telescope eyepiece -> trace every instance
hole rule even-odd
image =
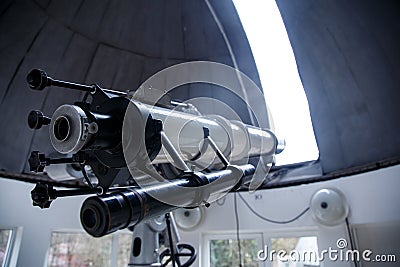
[[[71,128],[70,127],[70,123],[68,119],[64,116],[61,116],[56,119],[54,124],[53,127],[53,132],[56,139],[60,141],[64,141],[69,137]]]
[[[143,200],[137,191],[128,189],[121,191],[115,192],[99,196],[94,196],[87,199],[84,202],[81,209],[80,216],[82,225],[86,232],[95,237],[100,237],[135,224],[140,221],[143,215]]]
[[[46,72],[42,70],[38,69],[32,69],[34,70],[30,71],[26,78],[30,88],[36,90],[43,90],[46,86],[51,85],[51,78],[49,78]]]
[[[86,202],[85,208],[81,210],[81,215],[80,213],[81,221],[82,225],[86,231],[95,237],[99,237],[105,235],[109,229],[108,227],[109,223],[107,216],[107,206],[101,205],[104,203],[96,202],[90,200]]]

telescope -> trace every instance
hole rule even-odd
[[[273,161],[273,156],[281,150],[280,143],[271,129],[264,129],[235,120],[230,120],[218,115],[203,115],[190,103],[173,101],[169,95],[152,88],[140,88],[134,92],[124,92],[102,88],[96,84],[88,85],[53,79],[42,70],[34,69],[27,76],[28,86],[34,90],[43,90],[47,87],[54,86],[86,92],[81,100],[75,103],[60,105],[50,117],[37,110],[31,111],[28,117],[28,126],[33,129],[39,129],[44,126],[49,126],[49,139],[55,151],[65,156],[58,158],[51,158],[38,151],[32,151],[29,161],[30,170],[34,172],[51,172],[53,166],[68,165],[81,172],[86,184],[83,188],[59,190],[43,183],[37,184],[31,194],[34,205],[43,208],[48,208],[53,200],[59,197],[79,195],[92,195],[83,202],[80,214],[81,223],[86,232],[95,237],[100,237],[125,228],[133,229],[141,223],[158,218],[180,207],[191,208],[209,204],[250,181],[256,170],[256,165],[247,163],[250,157],[263,157]]]

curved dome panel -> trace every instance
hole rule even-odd
[[[309,103],[312,121],[320,154],[320,161],[325,173],[365,165],[390,159],[400,159],[400,125],[399,121],[400,107],[400,28],[399,24],[400,6],[398,1],[385,0],[381,1],[368,0],[334,1],[288,1],[276,0],[284,20],[297,62],[299,71]]]
[[[20,0],[18,1],[2,1],[0,5],[0,51],[2,59],[0,65],[0,113],[2,114],[0,140],[2,151],[0,158],[0,168],[19,172],[24,170],[30,151],[39,150],[49,153],[53,151],[49,143],[47,129],[41,129],[34,132],[27,127],[27,114],[34,109],[42,110],[46,115],[51,115],[60,104],[74,102],[80,97],[80,93],[57,88],[37,92],[29,90],[24,78],[31,68],[40,68],[46,70],[52,77],[89,84],[96,83],[103,87],[121,90],[135,90],[143,81],[163,68],[182,62],[197,60],[205,60],[218,62],[234,66],[234,58],[238,68],[259,85],[258,74],[247,39],[233,4],[229,1],[189,1],[185,0],[151,1],[129,0],[120,1],[102,0]],[[184,100],[193,96],[205,96],[217,98],[226,103],[236,111],[244,121],[249,122],[249,115],[245,103],[234,97],[228,99],[223,91],[211,85],[191,84],[173,93],[173,97]],[[229,50],[217,21],[222,25],[231,46]],[[264,104],[255,106],[267,114]]]

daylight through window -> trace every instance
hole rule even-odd
[[[12,233],[12,230],[0,229],[0,266],[4,266],[3,265],[5,262],[8,250],[10,246],[10,241]]]
[[[301,82],[292,48],[280,13],[274,0],[233,0],[250,44],[260,77],[263,88],[266,101],[272,114],[275,126],[275,131],[278,137],[286,140],[287,147],[281,154],[277,155],[277,165],[296,163],[317,159],[319,155],[311,122],[308,104],[303,87]]]

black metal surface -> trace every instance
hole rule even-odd
[[[99,188],[85,188],[81,189],[63,190],[58,190],[54,189],[51,185],[43,183],[37,183],[35,187],[31,192],[31,197],[33,202],[33,206],[37,206],[43,209],[45,208],[49,208],[53,200],[60,197],[79,196],[84,195],[95,194],[99,194],[102,190]]]
[[[161,139],[161,132],[163,129],[162,121],[153,119],[150,113],[147,119],[145,131],[145,143],[146,151],[150,161],[154,160],[160,151],[162,146]]]
[[[144,190],[139,188],[127,188],[119,192],[111,193],[101,196],[87,198],[82,205],[81,212],[81,222],[84,229],[91,235],[95,237],[100,237],[121,229],[133,226],[141,221],[145,218],[161,215],[177,208],[158,201],[147,194],[151,189]],[[173,183],[176,184],[187,182],[180,180]]]
[[[53,164],[66,164],[70,163],[79,162],[79,161],[76,157],[68,158],[55,158],[57,159],[45,157],[47,156],[46,155],[37,151],[32,151],[30,156],[28,160],[31,172],[37,172],[35,173],[43,172],[45,167],[50,165]]]
[[[41,128],[44,125],[49,125],[51,120],[51,118],[44,116],[42,112],[37,110],[34,110],[30,112],[28,116],[28,124],[29,128],[34,129],[36,130]]]
[[[28,84],[31,89],[37,90],[41,91],[42,90],[46,87],[51,85],[52,79],[47,76],[46,72],[42,71],[44,70],[36,69],[32,69],[28,74],[26,78]]]
[[[23,173],[19,173],[11,172],[3,170],[0,170],[0,179],[8,179],[29,183],[35,184],[40,182],[46,184],[57,187],[74,188],[86,188],[88,187],[81,182],[82,181],[74,180],[70,180],[59,182],[61,181],[55,181],[53,180],[45,174]]]
[[[400,98],[400,29],[399,25],[400,9],[400,2],[391,0],[377,1],[373,0],[325,1],[316,1],[302,0],[294,2],[282,0],[276,0],[282,15],[295,56],[300,76],[309,102],[311,117],[320,154],[320,161],[324,174],[364,165],[400,156],[400,126],[399,122],[400,106],[398,102]]]
[[[197,257],[197,253],[194,247],[188,244],[179,244],[177,245],[177,249],[178,251],[173,256],[170,249],[168,248],[163,251],[160,255],[161,262],[163,262],[163,259],[166,258],[165,262],[160,266],[162,267],[166,267],[172,261],[174,261],[174,257],[176,262],[179,262],[178,267],[186,267],[191,266],[196,259]],[[179,259],[183,256],[184,260],[184,261]]]
[[[88,120],[87,124],[94,124],[96,129],[89,141],[86,142],[81,150],[72,156],[72,158],[56,159],[47,158],[44,153],[37,151],[33,151],[29,159],[30,171],[37,172],[43,172],[45,167],[52,164],[69,163],[77,162],[83,164],[90,165],[93,172],[99,180],[99,185],[106,190],[111,186],[120,171],[120,168],[126,168],[121,144],[122,140],[122,124],[126,108],[129,102],[127,98],[105,93],[103,89],[97,85],[90,86],[83,84],[78,84],[50,78],[44,70],[34,69],[27,75],[27,81],[32,89],[41,90],[48,86],[53,85],[70,89],[75,89],[82,90],[86,92],[81,102],[75,102],[75,105],[81,108],[84,112]],[[68,139],[70,123],[66,117],[61,116],[57,118],[52,118],[56,121],[51,132],[57,140],[64,141]],[[83,168],[83,174],[90,186],[91,184]],[[91,96],[91,100],[87,101],[89,92]],[[34,115],[38,115],[36,111]],[[126,179],[128,181],[129,175]],[[91,90],[85,89],[91,88]]]
[[[144,187],[127,187],[119,189],[111,189],[111,192],[100,196],[94,196],[86,199],[82,205],[81,212],[81,222],[84,229],[91,235],[97,237],[103,236],[118,230],[133,226],[142,221],[162,215],[180,207],[198,206],[206,201],[210,195],[222,189],[219,185],[203,190],[202,186],[216,182],[226,180],[225,178],[233,179],[231,170],[221,170],[206,174],[200,173],[185,173],[181,177],[162,184],[157,184]],[[250,165],[237,166],[246,176],[254,174],[254,167]],[[171,205],[154,198],[155,195],[162,199],[169,200],[174,199],[179,202],[177,205]],[[195,194],[191,191],[175,191],[183,187],[198,188]]]
[[[168,212],[165,216],[165,220],[167,229],[169,245],[169,248],[167,248],[160,254],[159,258],[161,263],[162,263],[160,267],[170,266],[171,262],[173,267],[177,266],[178,267],[187,267],[191,266],[196,259],[197,255],[196,251],[194,247],[188,244],[173,244],[172,233],[171,218]]]
[[[30,88],[36,90],[42,90],[46,87],[54,85],[55,86],[61,87],[78,90],[88,92],[94,93],[96,89],[95,86],[91,86],[80,84],[64,81],[52,79],[53,78],[49,77],[45,71],[38,69],[32,69],[28,74],[26,79]]]
[[[111,145],[112,149],[104,150],[98,150],[94,151],[95,157],[104,165],[111,168],[121,168],[126,166],[125,159],[122,152],[122,146],[121,141],[122,131],[121,131],[123,120],[125,114],[126,108],[129,102],[128,98],[118,97],[114,97],[101,104],[101,105],[97,111],[102,114],[110,114],[114,122],[111,122],[109,126],[105,125],[108,130],[101,135],[97,137],[106,141],[104,142],[110,142],[106,140],[111,137]]]

